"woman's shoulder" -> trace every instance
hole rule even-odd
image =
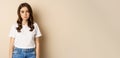
[[[17,23],[15,23],[11,24],[11,28],[10,26],[11,30],[15,30],[17,26]]]
[[[35,26],[39,26],[38,25],[35,21],[33,25]]]
[[[13,27],[17,27],[18,26],[17,23],[13,23],[12,26]]]

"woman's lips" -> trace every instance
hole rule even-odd
[[[28,17],[23,17],[26,18]]]

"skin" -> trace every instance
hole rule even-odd
[[[28,10],[27,7],[22,7],[20,10],[20,14],[22,19],[23,19],[22,23],[23,25],[27,25],[28,24],[27,21],[28,17],[29,19],[29,15],[30,15]],[[34,41],[35,41],[36,49],[35,47],[36,51],[35,49],[36,54],[36,58],[40,58],[40,51],[39,53],[40,49],[40,42],[39,37],[36,37]],[[12,58],[12,54],[14,47],[14,38],[10,37],[9,48],[9,58]]]
[[[28,10],[27,7],[22,7],[20,11],[21,18],[23,19],[22,23],[23,25],[27,24],[27,19],[29,18],[29,14],[30,15]]]

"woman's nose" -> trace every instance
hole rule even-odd
[[[27,15],[26,11],[24,14],[25,15]]]

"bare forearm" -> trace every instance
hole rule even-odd
[[[12,58],[12,54],[13,50],[14,47],[9,47],[9,58]]]
[[[9,58],[12,58],[12,54],[14,47],[14,39],[12,38],[10,38],[9,49]]]
[[[36,58],[40,58],[40,46],[37,46],[36,49]]]
[[[40,41],[38,37],[35,39],[36,45],[36,58],[40,58]]]

